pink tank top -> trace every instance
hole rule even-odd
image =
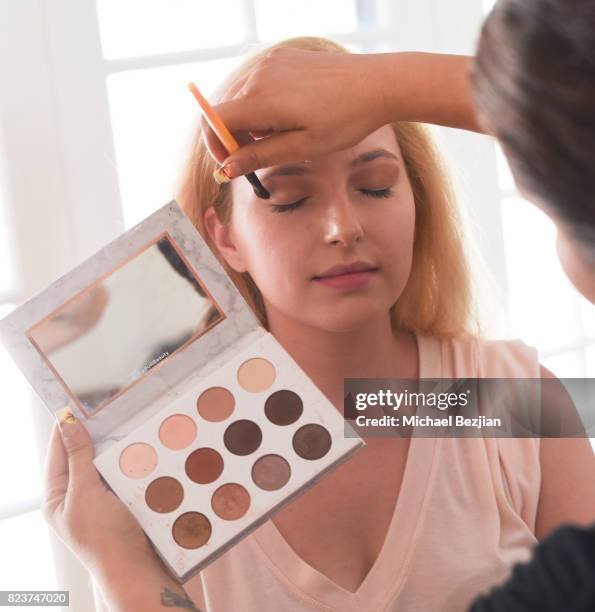
[[[308,611],[365,612],[461,612],[478,595],[506,578],[514,563],[527,560],[536,541],[534,532],[540,484],[539,438],[521,438],[415,438],[411,441],[400,492],[382,549],[370,571],[356,592],[347,591],[303,561],[288,544],[271,519],[185,584],[185,588],[202,612],[304,612]],[[519,341],[491,341],[471,339],[440,340],[418,335],[420,378],[443,377],[507,377],[536,378],[540,375],[536,351]]]

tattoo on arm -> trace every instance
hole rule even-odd
[[[161,604],[165,607],[172,607],[186,609],[195,612],[201,612],[199,608],[194,605],[194,604],[187,595],[181,595],[172,591],[166,587],[164,591],[161,594]]]

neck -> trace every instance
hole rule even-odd
[[[267,311],[269,330],[318,387],[338,409],[342,411],[343,401],[343,386],[345,378],[415,378],[419,377],[417,343],[414,335],[409,332],[392,330],[389,314],[370,320],[356,328],[346,331],[330,331],[317,328],[286,316],[267,304]]]

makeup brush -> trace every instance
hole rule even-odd
[[[188,87],[200,106],[201,112],[204,117],[217,136],[228,153],[231,154],[240,148],[238,143],[211,106],[198,89],[195,84],[191,82]],[[262,184],[254,172],[244,175],[253,187],[255,194],[262,199],[270,199],[270,194]]]

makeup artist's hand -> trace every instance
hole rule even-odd
[[[70,416],[62,423],[62,436],[56,423],[52,429],[46,460],[44,496],[42,504],[42,514],[51,527],[86,567],[94,573],[101,573],[109,563],[115,559],[141,563],[153,562],[158,560],[140,526],[128,509],[108,488],[93,464],[94,448],[89,434],[80,421]]]
[[[382,91],[371,71],[372,63],[368,55],[319,52],[290,48],[271,49],[252,69],[248,74],[233,85],[224,97],[224,101],[213,107],[243,147],[228,158],[240,167],[232,170],[231,177],[243,175],[256,169],[290,161],[307,159],[350,146],[384,124]],[[229,157],[207,122],[203,120],[202,125],[205,142],[212,156],[221,163]],[[246,133],[259,140],[246,145]]]
[[[455,55],[408,52],[361,54],[313,51],[286,47],[271,50],[226,92],[222,102],[213,107],[230,131],[239,137],[240,149],[228,156],[210,127],[203,121],[202,125],[204,140],[212,156],[226,167],[226,174],[232,178],[275,165],[302,161],[353,146],[379,127],[395,121],[416,121],[476,131],[483,131],[476,116],[468,76],[471,57]],[[254,137],[256,142],[241,141],[241,134]]]

